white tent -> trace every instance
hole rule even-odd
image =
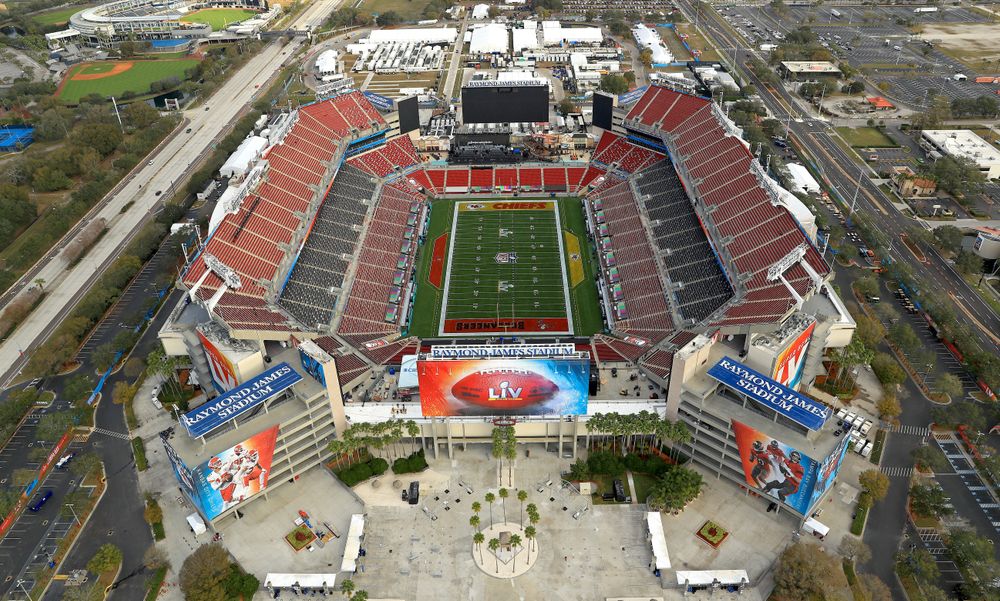
[[[604,38],[603,33],[600,28],[588,27],[564,28],[558,21],[545,21],[543,24],[543,43],[547,46],[552,46],[559,45],[563,43],[572,44],[598,44],[602,42]]]
[[[264,583],[264,587],[271,589],[290,589],[293,587],[315,589],[325,589],[328,591],[333,591],[337,574],[326,574],[320,573],[316,574],[298,573],[267,573]]]
[[[475,19],[480,20],[488,18],[489,14],[489,5],[485,4],[478,4],[473,7],[472,18]]]
[[[339,54],[337,50],[329,49],[321,53],[316,59],[315,68],[316,72],[320,75],[335,74],[339,72]]]
[[[243,176],[250,170],[255,162],[260,158],[261,154],[268,145],[267,139],[257,136],[250,136],[243,140],[237,149],[228,158],[224,164],[220,169],[220,175],[225,178],[230,178],[236,176]]]
[[[488,24],[473,30],[470,46],[470,53],[475,54],[506,53],[508,50],[508,40],[506,27],[501,24]]]
[[[644,49],[650,49],[652,52],[652,63],[657,64],[668,64],[674,61],[674,57],[664,45],[658,32],[654,29],[650,28],[645,25],[640,23],[635,26],[632,31],[634,37],[638,45]]]
[[[457,29],[453,28],[442,27],[440,28],[409,28],[386,30],[375,30],[370,32],[368,39],[370,43],[375,44],[418,42],[428,44],[453,43],[457,38],[458,34]]]
[[[356,561],[360,554],[360,548],[365,522],[363,514],[354,514],[351,519],[351,523],[347,535],[345,548],[340,572],[354,573],[357,569]]]
[[[660,514],[659,512],[647,512],[646,517],[649,537],[651,543],[654,560],[654,567],[659,570],[670,569],[671,566]]]
[[[795,163],[788,163],[787,167],[793,179],[794,183],[792,187],[794,191],[805,193],[820,193],[820,187],[818,183],[803,165]]]
[[[526,50],[535,49],[539,48],[537,30],[533,28],[531,29],[513,29],[513,52],[516,53]]]

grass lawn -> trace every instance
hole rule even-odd
[[[634,496],[639,503],[645,503],[649,495],[657,480],[654,476],[644,473],[633,472],[633,479],[635,486]]]
[[[72,15],[91,6],[89,3],[82,5],[76,5],[51,11],[41,12],[31,16],[31,20],[36,23],[43,26],[52,25],[58,25],[66,23]]]
[[[705,522],[696,534],[701,539],[716,549],[725,541],[729,534],[727,530],[720,525],[710,520]]]
[[[376,15],[391,11],[395,12],[401,17],[403,21],[415,21],[423,19],[422,13],[425,7],[430,3],[429,0],[365,0],[359,8]]]
[[[869,127],[859,127],[855,128],[845,127],[837,127],[836,129],[841,136],[846,140],[849,145],[855,148],[897,148],[899,145],[877,128]]]
[[[257,14],[255,11],[243,9],[231,8],[218,8],[216,9],[209,9],[199,10],[185,15],[181,20],[185,22],[202,23],[210,25],[213,31],[218,31],[224,29],[229,25],[245,20]]]
[[[688,23],[676,24],[676,31],[680,34],[687,34],[687,40],[688,44],[692,50],[701,50],[699,60],[708,62],[721,60],[719,55],[697,31],[693,25]],[[675,56],[676,60],[684,60],[686,59]],[[682,53],[680,57],[685,56]]]
[[[288,542],[296,552],[300,551],[313,542],[316,538],[315,534],[307,527],[303,524],[298,526],[290,532],[285,537],[286,542]]]
[[[595,505],[607,504],[612,505],[620,504],[615,501],[604,501],[602,497],[603,493],[609,493],[613,492],[613,482],[616,478],[621,480],[624,488],[626,497],[633,495],[627,478],[624,473],[618,476],[598,474],[592,475],[590,479],[594,483],[596,490],[592,496],[592,500]]]
[[[126,92],[141,94],[147,93],[151,83],[170,77],[177,77],[184,80],[185,72],[198,64],[198,59],[182,59],[180,60],[148,60],[132,61],[132,67],[120,73],[97,79],[73,80],[74,75],[90,75],[109,72],[118,61],[107,61],[99,63],[85,63],[72,67],[66,74],[63,86],[57,94],[60,99],[68,103],[75,103],[85,96],[96,93],[106,97],[119,96]]]

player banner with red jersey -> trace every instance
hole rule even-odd
[[[732,424],[747,483],[751,487],[787,504],[803,515],[809,510],[818,467],[817,462],[810,457],[780,441],[770,437],[745,424],[734,420]]]
[[[590,363],[588,359],[487,359],[483,360],[469,360],[419,361],[417,370],[423,416],[514,415],[586,415],[587,409]]]
[[[278,426],[273,426],[213,456],[190,471],[196,499],[205,518],[210,520],[265,489],[269,479],[278,430]]]

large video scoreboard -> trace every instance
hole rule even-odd
[[[512,81],[471,81],[462,87],[462,122],[467,123],[498,123],[549,122],[548,102],[549,98],[549,86],[545,80],[533,79]]]

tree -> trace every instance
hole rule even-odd
[[[148,524],[152,525],[157,523],[161,523],[163,519],[163,512],[161,507],[155,501],[151,502],[147,501],[144,513],[144,517]]]
[[[927,94],[930,98],[930,104],[928,108],[913,119],[913,126],[917,129],[933,129],[939,126],[942,122],[951,118],[951,112],[950,103],[948,97],[936,94]]]
[[[517,498],[520,503],[520,517],[519,524],[523,529],[523,518],[524,502],[528,499],[528,494],[526,490],[522,489],[517,492]]]
[[[576,104],[572,100],[568,98],[563,98],[558,104],[558,108],[559,112],[565,115],[576,111]]]
[[[101,601],[105,598],[104,591],[98,587],[97,581],[79,586],[71,587],[66,587],[62,597],[62,601]]]
[[[961,250],[955,260],[955,267],[961,272],[968,275],[977,275],[983,272],[983,267],[984,263],[983,258],[972,252]]]
[[[470,517],[469,522],[476,532],[478,532],[480,524],[480,519],[478,515],[474,515]]]
[[[943,453],[937,447],[931,446],[920,446],[912,450],[911,454],[917,467],[933,471],[942,471],[948,468],[948,463]]]
[[[935,518],[951,514],[953,511],[948,505],[949,501],[948,497],[940,486],[936,484],[914,484],[910,489],[910,508],[918,515]]]
[[[170,563],[166,553],[162,548],[152,545],[145,550],[143,558],[143,565],[150,570],[155,570],[164,567],[169,567]]]
[[[935,387],[938,393],[949,397],[953,399],[957,399],[961,397],[963,393],[963,386],[961,381],[955,374],[947,373],[940,376],[936,383]]]
[[[493,493],[486,493],[484,500],[489,504],[490,514],[490,526],[492,529],[493,523],[492,510],[492,506],[496,498]]]
[[[902,409],[899,399],[893,394],[884,394],[883,397],[876,402],[876,408],[880,417],[887,420],[891,420],[901,415]]]
[[[367,591],[363,590],[359,590],[351,596],[350,601],[368,601],[369,595]]]
[[[774,574],[775,587],[773,594],[776,601],[799,601],[809,599],[824,599],[825,590],[839,584],[845,579],[842,568],[834,557],[824,552],[820,547],[802,542],[799,542],[786,548],[780,556]]]
[[[40,440],[48,442],[55,442],[66,433],[68,429],[75,425],[75,416],[71,411],[65,410],[53,413],[45,414],[39,419],[36,430],[36,437]]]
[[[500,10],[498,6],[494,5],[490,5],[488,12],[488,16],[492,19],[497,18],[500,14]]]
[[[844,558],[854,563],[864,564],[870,559],[872,554],[870,547],[860,539],[850,535],[844,535],[842,538],[837,550]]]
[[[76,144],[82,147],[90,147],[98,151],[102,157],[106,157],[119,147],[123,140],[123,135],[117,126],[106,123],[84,123],[76,129],[73,137]]]
[[[908,323],[900,322],[890,327],[888,337],[895,345],[906,354],[910,353],[920,347],[922,343],[911,326]]]
[[[517,553],[516,549],[521,546],[522,541],[521,537],[517,534],[513,534],[510,538],[509,544],[513,552],[514,551],[512,568],[516,571],[516,557]]]
[[[68,380],[63,389],[63,397],[68,400],[75,403],[87,399],[92,392],[94,387],[94,381],[89,375],[78,375]]]
[[[652,62],[653,54],[652,49],[648,48],[644,48],[640,51],[639,58],[640,62],[646,67],[649,68],[652,66]]]
[[[387,26],[394,25],[402,21],[402,19],[400,15],[394,11],[389,10],[385,12],[378,15],[377,19],[378,25]]]
[[[224,583],[230,571],[231,562],[227,551],[220,545],[216,543],[202,545],[186,558],[179,573],[179,585],[187,601],[217,601],[226,597]]]
[[[144,102],[133,102],[127,106],[124,112],[125,121],[133,128],[138,129],[144,129],[150,127],[160,119],[158,111],[154,108]]]
[[[679,511],[700,494],[703,483],[702,476],[697,472],[677,465],[673,465],[668,467],[661,477],[652,488],[646,502],[650,509],[654,511]]]
[[[91,355],[91,362],[95,368],[100,372],[104,372],[111,368],[114,363],[117,351],[111,343],[106,343],[96,347]]]
[[[964,157],[945,156],[934,162],[931,168],[931,173],[937,181],[939,187],[956,196],[963,196],[980,191],[985,183],[985,177],[975,162]]]
[[[965,569],[975,577],[975,583],[970,582],[973,578],[965,578],[969,585],[972,598],[993,598],[993,594],[986,595],[986,590],[1000,574],[1000,567],[994,557],[993,546],[989,540],[978,535],[974,530],[957,528],[952,530],[945,539],[945,544],[951,556],[960,569]]]
[[[498,495],[501,500],[503,512],[504,520],[504,524],[507,524],[506,515],[505,501],[509,495],[509,491],[505,488],[501,487],[498,492]]]
[[[608,73],[601,76],[599,84],[599,89],[602,91],[617,95],[622,94],[628,91],[628,84],[623,76],[613,73]]]
[[[880,501],[887,495],[889,486],[889,479],[885,474],[875,469],[870,469],[862,472],[859,476],[859,483],[864,490],[869,493],[874,501]]]
[[[138,382],[130,384],[125,381],[119,381],[115,383],[112,392],[112,400],[114,404],[124,404],[134,399],[134,397],[138,390],[140,383]]]
[[[878,577],[872,574],[861,574],[860,579],[865,589],[868,593],[868,597],[869,601],[892,601],[893,599],[891,591],[887,585]]]
[[[945,250],[957,253],[961,247],[963,235],[962,230],[952,225],[944,225],[934,229],[933,236],[939,246]]]
[[[525,536],[528,541],[528,559],[530,562],[530,556],[532,548],[537,534],[537,529],[533,526],[528,526],[525,530]]]
[[[121,550],[115,545],[110,543],[103,544],[87,563],[87,570],[95,574],[99,574],[116,570],[121,563],[123,558]]]
[[[897,566],[901,574],[906,575],[913,576],[925,582],[935,582],[940,576],[940,572],[935,557],[926,550],[922,548],[917,548],[907,552],[901,553],[896,555]]]
[[[99,456],[95,453],[91,451],[87,451],[76,456],[69,465],[70,472],[81,479],[85,478],[99,469],[102,464]]]
[[[494,554],[496,562],[496,573],[499,573],[499,562],[498,557],[496,554],[500,546],[500,542],[498,538],[491,538],[488,544],[488,548]]]
[[[878,353],[872,361],[871,366],[875,375],[884,387],[893,387],[905,381],[906,377],[906,373],[900,366],[894,357],[886,353]]]
[[[856,319],[857,326],[856,334],[867,347],[874,348],[882,341],[885,335],[885,330],[881,323],[873,318],[862,315]]]
[[[67,177],[65,173],[55,168],[48,165],[42,165],[32,173],[32,185],[35,190],[39,192],[49,192],[68,189],[72,185],[72,181]]]
[[[473,537],[473,541],[479,552],[480,559],[480,563],[483,564],[482,550],[481,548],[485,538],[484,534],[481,532],[476,532]]]
[[[341,582],[340,591],[344,596],[349,597],[354,593],[356,587],[354,581],[348,578]]]
[[[856,280],[853,285],[858,294],[865,297],[874,296],[878,296],[880,287],[878,280],[872,276],[865,276]]]

